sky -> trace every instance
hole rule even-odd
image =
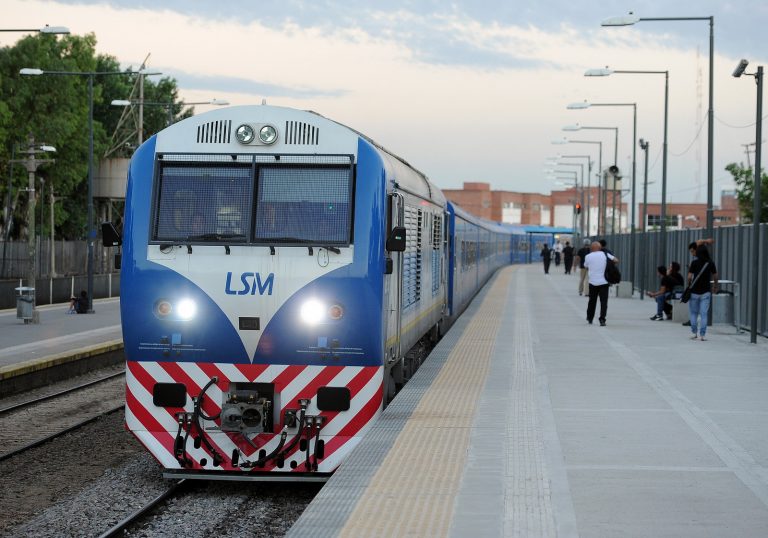
[[[512,0],[503,1],[365,0],[110,0],[0,0],[3,29],[66,25],[74,34],[96,33],[98,52],[115,56],[124,67],[139,65],[149,53],[148,68],[176,79],[185,102],[225,99],[234,105],[266,103],[312,110],[361,131],[429,176],[441,188],[461,188],[463,182],[487,182],[496,190],[549,193],[573,173],[549,174],[549,160],[561,156],[560,162],[587,163],[587,158],[565,155],[587,155],[595,161],[592,182],[597,171],[598,148],[602,148],[602,168],[614,163],[614,129],[561,130],[565,126],[618,127],[617,164],[627,179],[632,178],[633,142],[633,106],[599,106],[570,111],[565,107],[573,102],[637,104],[637,138],[648,140],[648,201],[660,201],[664,115],[664,75],[615,74],[608,77],[583,77],[585,69],[607,67],[618,70],[669,71],[667,201],[706,203],[709,21],[645,21],[630,27],[601,28],[602,19],[634,12],[641,17],[714,17],[714,204],[719,205],[720,191],[734,188],[726,164],[746,161],[745,144],[755,143],[756,92],[752,77],[733,78],[731,74],[741,57],[750,60],[749,74],[768,59],[763,35],[768,19],[768,3],[761,1],[646,1],[638,5],[620,1]],[[642,200],[644,153],[636,147],[636,200]],[[21,34],[0,33],[0,46],[10,46]],[[603,144],[551,144],[564,138]],[[559,170],[580,170],[575,166],[558,166]]]

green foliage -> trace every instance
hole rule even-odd
[[[40,166],[36,175],[45,179],[46,186],[53,184],[58,200],[55,211],[56,236],[65,239],[81,239],[85,237],[87,210],[89,137],[88,132],[88,76],[63,76],[59,75],[21,76],[19,70],[26,67],[52,71],[121,73],[120,65],[116,57],[95,54],[96,38],[94,34],[62,36],[39,34],[22,38],[11,47],[0,48],[0,160],[3,179],[0,184],[3,206],[7,201],[8,162],[16,146],[16,160],[26,147],[29,134],[33,136],[36,143],[52,145],[57,148],[56,154],[44,156],[55,158],[56,163]],[[109,147],[110,139],[124,109],[110,105],[113,99],[129,99],[136,78],[134,74],[93,76],[94,134],[94,168]],[[27,185],[27,174],[22,166],[16,164],[12,169],[12,199],[20,199],[12,214],[15,221],[13,236],[17,237],[25,222],[26,193],[20,192]],[[178,102],[175,79],[164,78],[156,82],[145,76],[144,88],[145,100],[168,102]],[[144,123],[145,139],[166,126],[166,108],[147,110]],[[47,216],[44,233],[49,233]]]
[[[737,198],[740,209],[746,220],[753,222],[754,206],[754,185],[753,168],[745,168],[742,164],[730,163],[724,168],[732,175],[737,186]],[[761,201],[760,222],[768,222],[768,175],[761,172],[761,182],[760,197]]]

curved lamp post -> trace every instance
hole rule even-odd
[[[630,236],[630,280],[634,289],[635,263],[636,263],[635,246],[635,232],[636,212],[635,214],[636,202],[635,196],[636,190],[636,147],[637,125],[637,103],[592,103],[584,101],[567,105],[567,109],[585,109],[593,107],[626,107],[631,106],[633,109],[633,140],[632,145],[633,149],[632,162],[631,201],[632,208],[631,211]],[[585,76],[588,76],[585,72]]]
[[[666,213],[667,170],[668,142],[668,113],[669,91],[669,71],[625,70],[615,70],[607,67],[598,69],[590,69],[585,72],[584,76],[593,77],[609,76],[613,74],[663,74],[665,78],[664,105],[664,131],[662,154],[662,190],[661,213],[661,231],[662,237],[660,247],[662,257],[662,261],[667,260],[666,248],[667,244],[666,237],[667,218]],[[634,206],[635,181],[634,179],[635,167],[636,135],[633,141],[633,167],[632,198]],[[633,210],[633,222],[634,220],[634,208]]]
[[[756,123],[755,164],[753,176],[754,189],[753,198],[752,277],[750,343],[756,343],[758,316],[758,306],[760,275],[759,271],[760,245],[760,225],[762,209],[761,194],[761,185],[762,181],[761,164],[762,118],[763,84],[764,71],[762,66],[758,66],[756,72],[748,75],[754,76],[757,86]],[[733,73],[734,77],[738,78],[743,75],[748,63],[745,59],[741,61]]]
[[[129,106],[133,105],[152,106],[161,106],[167,108],[167,126],[173,125],[173,107],[178,106],[182,107],[196,105],[203,105],[226,106],[230,104],[227,100],[212,99],[207,101],[189,102],[180,102],[176,103],[172,102],[158,102],[138,100],[121,100],[117,99],[111,101],[111,105],[116,106]]]
[[[69,28],[62,26],[51,26],[47,25],[42,28],[24,29],[0,29],[0,32],[38,32],[44,34],[70,34]]]
[[[116,71],[98,72],[76,71],[50,71],[37,68],[23,68],[18,72],[22,75],[31,76],[51,75],[56,76],[82,76],[88,78],[88,119],[89,141],[88,166],[88,194],[87,239],[87,277],[88,313],[93,313],[93,271],[94,243],[97,235],[94,225],[93,188],[93,156],[94,152],[93,129],[93,80],[95,76],[126,75],[157,75],[162,73],[145,73],[141,71]]]
[[[614,130],[614,166],[617,166],[618,138],[619,127],[587,126],[583,126],[579,124],[567,125],[562,128],[563,131],[597,130]],[[602,181],[600,182],[602,193],[599,201],[598,220],[598,234],[600,234],[600,208],[602,208],[602,218],[603,222],[602,231],[605,235],[607,227],[607,195],[606,188],[602,186]],[[614,233],[615,215],[615,181],[612,197],[612,211],[612,220],[611,233]],[[602,176],[602,169],[600,173]]]
[[[708,147],[707,188],[707,236],[713,238],[713,136],[714,126],[713,93],[714,33],[714,16],[702,17],[640,17],[631,12],[628,15],[608,18],[601,22],[601,26],[627,26],[646,21],[709,21],[709,92],[708,115]]]

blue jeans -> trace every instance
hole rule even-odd
[[[706,333],[708,313],[711,300],[711,292],[707,292],[703,294],[698,294],[692,293],[688,303],[691,326],[691,330],[694,335],[696,335],[698,326],[700,335],[704,336]],[[701,320],[700,325],[697,322],[700,315]]]
[[[665,310],[665,304],[668,299],[672,293],[668,292],[655,297],[657,304],[657,316],[662,316]]]

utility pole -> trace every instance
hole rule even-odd
[[[54,228],[55,223],[54,214],[54,206],[55,200],[53,184],[51,182],[50,189],[50,275],[52,279],[56,276],[55,265],[55,243],[54,239],[55,235]]]
[[[36,155],[45,151],[35,144],[33,135],[28,135],[28,146],[26,152],[27,158],[14,161],[25,166],[28,174],[28,185],[27,190],[28,196],[27,215],[28,237],[28,257],[29,263],[27,275],[27,286],[34,289],[36,285],[36,259],[35,216],[35,175],[38,167],[42,165],[56,162],[52,159],[38,159]],[[32,323],[39,323],[39,315],[34,308],[35,304],[33,301],[33,316]]]

